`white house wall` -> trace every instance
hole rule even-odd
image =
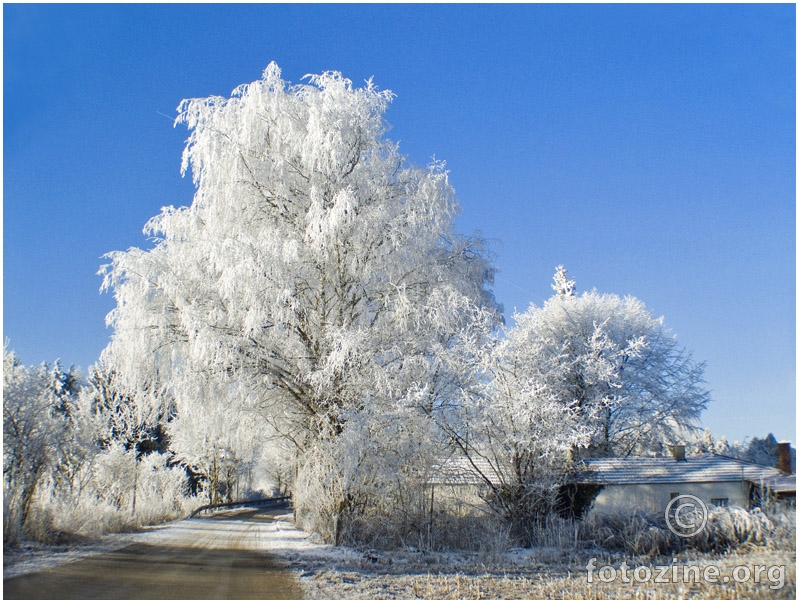
[[[697,497],[710,506],[712,499],[727,499],[730,506],[749,507],[749,486],[744,482],[715,482],[713,483],[674,483],[606,485],[598,494],[592,506],[592,512],[601,512],[616,509],[639,509],[662,513],[675,493],[682,495],[689,494]]]

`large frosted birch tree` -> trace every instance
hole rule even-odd
[[[104,288],[113,291],[118,304],[107,319],[115,331],[103,357],[136,390],[146,391],[151,400],[173,399],[178,416],[189,407],[203,406],[196,381],[216,380],[231,405],[250,410],[264,420],[264,436],[279,435],[292,444],[298,469],[327,467],[310,478],[318,484],[356,483],[345,476],[357,471],[358,458],[374,459],[367,450],[385,447],[383,417],[389,417],[397,450],[406,448],[408,438],[429,441],[437,417],[466,377],[457,347],[488,332],[500,317],[489,289],[493,272],[481,239],[458,236],[451,226],[459,207],[442,163],[424,168],[408,165],[386,134],[384,113],[393,95],[367,82],[359,88],[335,71],[307,77],[307,84],[289,85],[272,62],[258,81],[238,87],[229,98],[215,97],[186,100],[180,105],[177,121],[191,130],[181,163],[184,174],[190,172],[197,190],[189,207],[166,207],[144,227],[154,241],[152,248],[111,253],[104,269]],[[353,493],[343,486],[328,502],[317,497],[314,506],[329,504],[331,517],[352,506]],[[302,507],[302,492],[295,492],[295,502]],[[358,433],[347,433],[348,425],[358,426]],[[309,458],[323,450],[325,459]]]

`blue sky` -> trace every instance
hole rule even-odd
[[[358,84],[369,77],[398,95],[387,113],[392,137],[412,162],[426,164],[432,156],[446,160],[464,212],[457,222],[462,233],[478,230],[491,241],[500,272],[494,290],[507,315],[549,298],[555,265],[564,264],[579,288],[639,297],[677,333],[680,342],[707,364],[706,377],[714,399],[703,419],[716,435],[737,439],[771,433],[796,442],[795,331],[796,295],[795,6],[785,5],[4,5],[3,331],[28,365],[56,359],[86,367],[97,359],[109,336],[103,320],[114,304],[111,295],[99,295],[101,256],[108,251],[146,245],[141,226],[164,205],[189,205],[194,189],[178,173],[186,128],[171,125],[181,98],[228,94],[236,85],[255,80],[271,60],[278,62],[286,79],[297,83],[304,74],[336,69]]]

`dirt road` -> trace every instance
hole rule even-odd
[[[11,599],[300,599],[302,593],[295,578],[263,549],[261,530],[273,517],[273,511],[238,510],[212,518],[186,520],[146,535],[141,541],[117,551],[87,558],[43,571],[3,580],[3,598]]]

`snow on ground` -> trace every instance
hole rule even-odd
[[[193,518],[156,527],[135,535],[135,542],[146,544],[170,546],[190,546],[204,548],[234,548],[242,550],[257,550],[271,553],[283,559],[287,559],[297,555],[315,559],[350,559],[359,558],[362,554],[350,549],[323,544],[318,535],[307,533],[293,526],[291,512],[277,515],[270,511],[256,512],[254,508],[252,516],[239,519],[235,517],[247,509],[239,509],[225,513],[217,513],[215,518]],[[231,516],[223,521],[218,519],[227,515]]]
[[[318,534],[311,534],[294,527],[293,518],[291,512],[274,516],[274,521],[264,524],[261,533],[260,549],[269,552],[286,561],[298,558],[326,560],[338,560],[342,561],[362,558],[362,553],[346,547],[335,547],[324,543]]]

